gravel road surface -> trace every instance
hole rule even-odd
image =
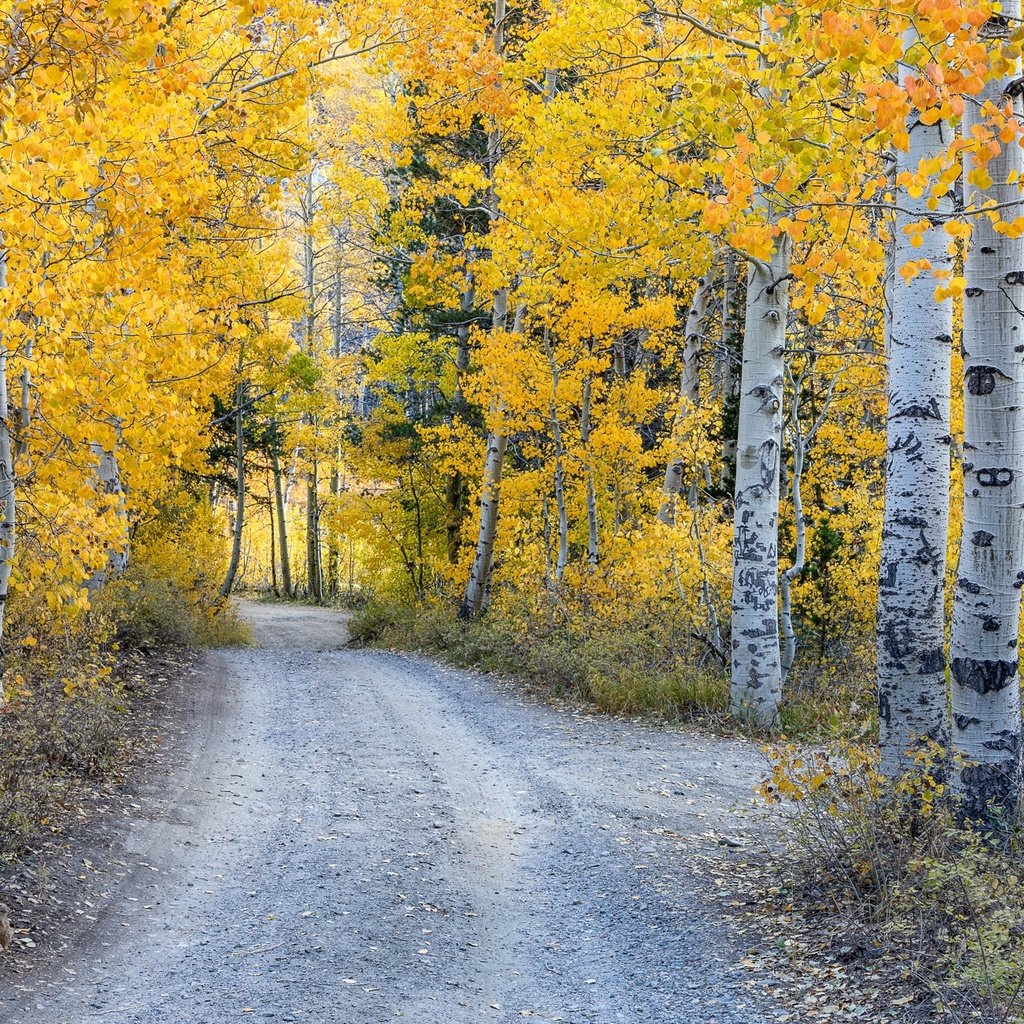
[[[110,845],[82,862],[95,893],[66,929],[64,945],[32,968],[8,965],[0,982],[0,1021],[4,1024],[215,1024],[237,1021],[379,1024],[402,1019],[423,1024],[521,1020],[645,1024],[762,1024],[780,1012],[770,999],[744,984],[744,939],[725,926],[698,865],[749,827],[735,808],[748,803],[762,764],[755,746],[552,707],[493,678],[444,668],[423,657],[346,648],[343,616],[299,606],[245,604],[260,646],[206,655],[157,774],[134,796],[128,819],[111,832]]]

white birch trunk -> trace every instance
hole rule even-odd
[[[777,723],[781,699],[781,674],[778,623],[778,547],[779,467],[781,444],[784,353],[788,304],[790,242],[783,234],[768,265],[752,259],[748,275],[737,448],[733,547],[731,713],[762,727]]]
[[[13,450],[8,389],[8,352],[5,341],[0,336],[0,659],[2,655],[6,604],[9,592],[9,585],[16,548],[16,503],[17,491],[13,457]],[[7,252],[0,237],[0,293],[7,289]],[[0,686],[0,707],[4,701],[4,694]]]
[[[234,520],[232,530],[232,546],[228,569],[219,593],[222,599],[226,599],[231,593],[240,563],[245,509],[245,495],[246,487],[243,409],[245,402],[245,384],[240,381],[236,387],[235,437],[236,443],[236,496]],[[239,367],[243,363],[240,356]]]
[[[5,612],[15,551],[16,533],[16,479],[14,471],[11,433],[7,411],[8,407],[8,353],[6,347],[0,342],[0,418],[0,644],[2,644],[6,619]],[[3,275],[6,259],[0,256],[0,288],[7,286]],[[5,700],[5,696],[0,686],[0,708]],[[2,646],[0,646],[0,668],[3,668]]]
[[[470,366],[470,320],[475,301],[475,290],[471,276],[467,274],[466,286],[460,297],[460,309],[463,319],[456,330],[456,347],[455,378],[452,397],[452,419],[461,412],[464,403],[463,379]],[[463,521],[464,479],[462,470],[454,469],[446,484],[446,502],[447,510],[446,535],[448,559],[451,564],[458,564]]]
[[[600,556],[599,543],[599,524],[597,508],[593,461],[590,453],[589,444],[591,428],[591,400],[592,382],[589,373],[583,382],[581,409],[580,429],[585,461],[586,507],[588,530],[588,540],[587,555],[589,564],[594,568],[598,565]]]
[[[772,727],[779,721],[782,687],[778,627],[778,525],[780,468],[782,445],[782,411],[791,245],[788,235],[779,234],[769,264],[750,258],[747,282],[737,432],[734,501],[730,711],[733,716],[763,727]],[[762,194],[755,197],[770,219],[770,210]],[[772,97],[761,88],[760,97],[768,103]],[[761,10],[761,35],[767,35]]]
[[[320,524],[319,495],[319,470],[318,461],[315,456],[311,460],[307,483],[306,522],[307,526],[306,542],[307,568],[307,595],[318,604],[323,602],[323,587],[319,528]]]
[[[887,343],[888,382],[887,461],[878,607],[877,674],[882,772],[898,778],[913,766],[908,753],[926,738],[947,745],[946,660],[944,650],[944,589],[950,491],[950,368],[952,333],[952,302],[935,300],[936,279],[928,272],[906,281],[898,272],[909,260],[928,259],[935,269],[952,270],[952,259],[947,250],[948,236],[938,227],[926,232],[922,246],[912,248],[905,226],[930,216],[941,219],[950,213],[950,198],[940,198],[936,210],[928,210],[928,190],[918,199],[898,190],[888,290]],[[954,134],[943,121],[926,127],[913,116],[907,125],[910,140],[908,153],[896,152],[896,173],[917,169],[920,161],[944,154]],[[918,72],[900,64],[900,80]],[[913,45],[917,36],[910,35],[905,45]]]
[[[16,481],[13,463],[12,440],[9,419],[7,368],[8,370],[8,353],[5,346],[0,348],[0,640],[2,640],[5,621],[5,610],[14,555],[16,535],[15,530]]]
[[[705,549],[700,521],[700,506],[695,501],[690,508],[692,519],[692,534],[696,542],[698,558],[702,576],[701,587],[701,595],[708,618],[709,636],[705,638],[712,651],[724,666],[729,662],[723,649],[720,623],[708,574]],[[677,585],[681,583],[675,553],[673,553],[673,570],[677,580]],[[682,597],[683,589],[681,585],[679,587]]]
[[[336,263],[332,285],[332,359],[337,360],[341,358],[344,321],[343,288],[340,269],[342,258],[340,234],[336,239],[335,259]],[[340,592],[339,569],[340,562],[339,539],[335,530],[331,529],[328,534],[328,548],[326,582],[326,592],[333,598]],[[342,488],[340,469],[342,454],[341,443],[335,443],[329,481],[329,493],[336,509]],[[340,389],[335,389],[334,396],[339,408],[343,400],[343,395]]]
[[[481,492],[478,537],[474,558],[462,603],[459,610],[459,618],[471,618],[477,616],[484,608],[493,561],[493,552],[496,538],[501,484],[507,439],[503,434],[490,431],[488,436]],[[492,315],[492,329],[501,330],[505,328],[508,311],[508,289],[499,289],[494,296]]]
[[[672,431],[674,448],[681,443],[686,416],[699,406],[700,394],[700,357],[703,344],[703,332],[702,327],[711,291],[711,275],[699,279],[685,322],[685,339],[683,353],[683,370],[680,381],[679,398]],[[670,526],[674,523],[677,500],[682,487],[684,464],[682,457],[675,457],[667,463],[663,487],[663,500],[657,516],[660,521]]]
[[[493,560],[493,552],[496,536],[500,488],[507,437],[491,432],[488,437],[480,504],[480,521],[476,551],[459,617],[466,618],[478,615],[483,608]]]
[[[557,405],[557,394],[560,378],[560,374],[553,347],[550,341],[548,328],[545,327],[543,337],[552,380],[550,406],[550,417],[554,450],[554,484],[556,507],[558,519],[558,548],[553,577],[555,582],[559,583],[563,580],[568,557],[568,522],[565,495],[565,452],[562,428]]]
[[[309,468],[306,475],[306,547],[307,595],[318,604],[323,601],[323,584],[319,528],[320,520],[319,497],[319,469],[317,453],[317,416],[313,413],[305,413],[304,424],[313,428],[309,454]],[[311,164],[307,177],[303,217],[305,231],[303,241],[303,259],[305,302],[304,324],[306,337],[306,350],[311,359],[317,359],[316,276],[316,257],[312,232],[318,205],[314,185],[315,166]]]
[[[124,489],[121,482],[119,465],[116,451],[107,451],[97,442],[90,442],[89,447],[94,461],[96,480],[96,489],[102,494],[117,494],[120,499],[120,506],[117,513],[122,529],[122,541],[120,546],[108,549],[105,565],[85,582],[85,588],[92,593],[102,588],[111,577],[123,574],[127,570],[129,556],[128,521],[124,505]]]
[[[1020,632],[1021,589],[1024,578],[1024,312],[1024,239],[997,233],[988,217],[976,218],[965,266],[964,329],[964,513],[950,645],[953,747],[969,762],[957,775],[955,785],[963,801],[963,812],[972,819],[985,820],[990,803],[998,813],[1013,814],[1021,795],[1021,715],[1018,644]],[[979,208],[992,201],[1000,205],[1020,201],[1019,185],[1007,183],[1024,175],[1024,155],[1015,137],[987,164],[993,185],[982,191],[964,180],[965,206]],[[966,106],[964,136],[987,120],[978,107],[987,101],[1004,108],[1012,99],[1003,93],[1009,82],[990,82],[981,96]],[[988,27],[995,40],[1005,40],[1020,15],[1020,0],[1009,0]],[[1019,86],[1012,98],[1015,116],[1022,117]],[[970,154],[965,154],[965,175],[975,166]],[[1004,212],[1010,221],[1020,212]]]
[[[544,577],[545,590],[549,591],[553,589],[552,559],[551,550],[551,527],[548,506],[548,496],[544,493],[541,500],[542,538],[544,553],[544,564],[545,568]]]
[[[555,481],[555,487],[556,507],[558,519],[558,540],[557,557],[555,565],[555,580],[560,583],[563,579],[568,559],[568,521],[565,497],[564,470],[564,460],[560,458],[556,464]]]
[[[276,449],[272,449],[271,457],[274,488],[274,497],[277,513],[278,542],[283,592],[285,597],[289,598],[293,596],[291,577],[287,528],[286,505],[284,491],[281,480],[282,474],[279,457]]]
[[[278,578],[276,544],[276,519],[272,480],[268,473],[267,486],[268,516],[269,520],[270,565],[271,589],[275,597],[280,597],[281,593]]]

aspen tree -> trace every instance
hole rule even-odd
[[[964,505],[962,534],[954,600],[950,652],[953,747],[966,761],[954,780],[968,818],[985,820],[991,805],[998,814],[1013,814],[1021,796],[1021,718],[1019,660],[1021,589],[1024,584],[1024,272],[1024,235],[1000,230],[1002,213],[981,214],[975,218],[964,270]],[[1019,181],[1024,174],[1024,154],[1019,143],[1019,120],[1022,115],[1019,46],[1009,38],[1021,15],[1020,0],[1007,0],[982,30],[991,48],[990,76],[983,93],[965,107],[964,137],[978,147],[966,149],[964,198],[967,209],[982,210],[989,204],[1011,209],[1021,201]]]
[[[474,557],[459,613],[461,618],[471,618],[479,614],[484,606],[493,563],[493,554],[497,531],[501,483],[507,439],[505,434],[491,429],[488,433],[481,489],[479,526]],[[487,173],[490,184],[488,199],[489,214],[493,226],[499,216],[499,198],[494,182],[494,176],[502,155],[502,139],[500,125],[492,123],[487,140]],[[495,0],[493,36],[493,49],[500,60],[504,55],[507,11],[506,0]],[[505,330],[508,313],[508,288],[502,287],[495,292],[492,308],[492,330]]]
[[[785,428],[788,433],[793,456],[792,472],[789,476],[789,490],[793,511],[795,538],[795,552],[792,565],[780,574],[780,619],[782,642],[781,664],[784,684],[796,660],[797,642],[792,609],[792,586],[806,568],[807,538],[807,522],[803,494],[803,481],[809,449],[826,420],[837,386],[843,375],[842,369],[832,375],[813,420],[805,430],[801,422],[801,393],[805,380],[813,368],[813,362],[808,356],[798,374],[794,376],[791,368],[786,366],[786,377],[790,386],[791,398]]]
[[[475,298],[471,274],[467,273],[464,287],[460,290],[460,311],[461,317],[456,330],[455,376],[451,403],[454,411],[458,412],[464,404],[463,379],[470,367],[470,324]],[[465,487],[464,475],[460,469],[454,469],[449,477],[445,489],[447,510],[446,545],[449,563],[458,562],[462,523],[464,518],[463,503]]]
[[[673,441],[681,442],[686,420],[700,405],[700,360],[703,336],[703,321],[706,314],[712,286],[712,278],[710,274],[698,279],[693,298],[687,313],[684,326],[683,372],[680,377],[679,398],[673,425]],[[682,458],[677,456],[667,463],[662,491],[664,497],[657,518],[669,526],[674,525],[677,499],[682,487],[685,466]]]
[[[282,587],[284,597],[292,597],[294,593],[291,578],[287,529],[287,514],[278,447],[279,442],[276,437],[272,440],[271,463],[279,549]]]
[[[460,618],[470,618],[480,613],[486,605],[495,542],[497,534],[498,506],[507,439],[504,433],[491,430],[488,435],[487,450],[481,492],[479,530],[476,550],[462,605],[459,612]],[[492,329],[504,330],[508,314],[508,289],[501,289],[495,293]],[[518,333],[522,328],[523,307],[517,306],[511,333]]]
[[[124,507],[125,497],[116,451],[106,449],[97,442],[91,442],[89,446],[95,465],[96,489],[99,494],[116,496],[118,504],[117,515],[123,526],[123,535],[121,545],[107,549],[105,564],[87,580],[85,585],[88,590],[95,591],[102,587],[112,576],[116,577],[124,573],[128,566],[129,556],[129,539],[127,515]],[[25,389],[23,385],[22,423],[24,423],[24,395]]]
[[[551,378],[551,393],[549,409],[549,417],[553,446],[554,468],[554,490],[557,518],[557,555],[552,576],[554,583],[558,584],[562,582],[568,560],[568,519],[565,494],[565,447],[558,405],[558,395],[560,376],[560,371],[556,354],[550,335],[549,329],[546,325],[543,331],[543,341]],[[545,513],[547,496],[545,493]]]
[[[900,776],[911,766],[910,754],[924,740],[948,743],[944,617],[944,590],[950,493],[950,382],[953,302],[936,298],[936,280],[931,273],[912,273],[911,262],[925,260],[934,271],[952,270],[946,235],[931,226],[948,218],[953,204],[948,190],[934,196],[929,187],[907,187],[904,182],[919,173],[919,168],[942,162],[954,135],[948,122],[912,108],[906,123],[906,149],[894,150],[897,189],[892,241],[892,273],[887,288],[887,456],[878,609],[878,698],[882,770],[889,776]],[[904,35],[904,54],[896,70],[900,83],[920,75],[916,62],[925,46],[913,27]]]
[[[784,356],[787,319],[791,245],[786,234],[779,234],[770,260],[749,259],[741,374],[736,469],[733,551],[731,711],[734,715],[767,727],[778,720],[782,684],[778,624],[778,523]]]
[[[736,371],[741,345],[738,328],[743,301],[741,281],[737,265],[738,256],[730,250],[725,253],[720,335],[716,347],[716,358],[714,376],[714,391],[721,404],[720,429],[721,453],[718,483],[723,493],[732,494],[735,484],[736,434],[735,418],[738,412],[738,401]]]
[[[8,390],[8,350],[6,341],[0,334],[0,643],[3,639],[6,605],[9,594],[11,572],[16,552],[16,508],[17,488],[13,457],[11,419]],[[7,290],[7,253],[5,248],[0,254],[0,296]],[[4,239],[0,237],[0,246],[4,246]],[[4,698],[0,689],[0,704]]]
[[[331,322],[332,338],[331,355],[336,365],[342,354],[342,341],[344,322],[344,310],[341,271],[341,232],[337,231],[335,242],[335,264],[331,289]],[[340,591],[338,538],[336,531],[331,530],[329,537],[327,579],[328,593],[335,598]],[[336,442],[330,476],[330,496],[336,504],[342,495],[343,486],[340,469],[341,457],[341,444]],[[340,390],[335,390],[334,399],[340,405],[342,397]]]
[[[315,361],[319,326],[317,311],[316,252],[314,245],[315,218],[320,206],[316,188],[320,171],[313,160],[305,176],[303,196],[300,202],[300,216],[302,228],[302,260],[304,307],[302,324],[305,350],[308,356]],[[318,422],[316,412],[308,411],[303,414],[303,422],[309,429],[309,441],[307,453],[308,466],[306,474],[306,549],[307,595],[318,604],[323,601],[323,586],[320,535],[319,477],[319,454],[317,450]]]
[[[587,561],[592,568],[598,566],[600,559],[600,537],[595,484],[594,461],[590,446],[591,438],[592,397],[593,385],[592,374],[587,373],[583,380],[580,419],[580,438],[583,452],[585,484],[585,501],[587,528]]]
[[[786,331],[788,326],[791,241],[785,231],[774,229],[771,254],[767,261],[749,253],[741,368],[740,372],[734,500],[730,711],[735,716],[762,726],[776,725],[783,695],[778,625],[778,522]],[[764,216],[766,226],[774,227],[779,214],[759,183],[754,191],[754,208]],[[765,108],[773,107],[778,97],[762,83],[755,91]],[[763,6],[758,14],[761,41],[770,38]],[[761,51],[757,57],[762,74],[771,67]]]
[[[230,560],[225,578],[220,589],[220,598],[227,598],[232,592],[240,562],[245,518],[246,479],[245,462],[244,410],[246,403],[246,388],[243,380],[239,379],[236,385],[235,394],[234,426],[235,430],[235,484],[236,496],[232,529],[232,542]],[[238,371],[241,373],[243,362],[242,352],[240,350]]]

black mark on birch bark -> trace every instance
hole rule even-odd
[[[922,528],[919,536],[920,546],[915,554],[914,559],[919,565],[931,565],[936,563],[938,555],[937,551],[928,541]]]
[[[916,462],[921,460],[922,456],[922,444],[915,434],[911,433],[894,441],[891,450],[893,454],[904,452],[908,462]]]
[[[894,516],[894,521],[897,525],[912,529],[923,529],[928,526],[928,522],[924,517],[901,514]]]
[[[980,724],[980,720],[976,717],[963,714],[955,714],[953,717],[957,728],[961,731],[968,729],[971,725]]]
[[[954,677],[959,684],[981,694],[1000,691],[1011,683],[1016,684],[1018,661],[987,660],[967,658],[953,658],[951,666]]]
[[[985,396],[994,392],[996,384],[996,375],[1006,377],[995,367],[984,365],[976,365],[968,368],[966,375],[967,390],[973,396]]]
[[[903,409],[893,414],[892,419],[901,418],[926,419],[942,420],[942,416],[939,410],[938,404],[936,398],[931,398],[926,405],[920,404],[910,404]]]
[[[1011,469],[1005,468],[984,468],[976,470],[976,478],[980,487],[1004,487],[1008,486],[1012,483],[1015,474]]]

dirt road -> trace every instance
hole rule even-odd
[[[250,604],[259,648],[209,653],[201,666],[184,729],[170,744],[166,772],[142,791],[111,849],[85,868],[99,875],[96,899],[68,932],[67,949],[35,970],[4,974],[0,995],[3,1024],[216,1024],[237,1020],[375,1024],[401,1019],[427,1024],[523,1020],[643,1024],[756,1024],[774,1019],[776,1007],[743,985],[742,940],[721,923],[694,870],[694,858],[719,850],[714,833],[735,836],[745,825],[730,808],[748,801],[761,763],[753,746],[551,708],[488,677],[446,669],[420,657],[344,648],[344,620],[332,612],[303,607]]]

